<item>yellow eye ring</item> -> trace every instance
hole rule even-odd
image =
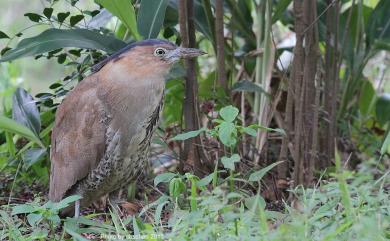
[[[154,55],[157,56],[164,56],[166,53],[166,49],[162,48],[156,48],[154,52]]]

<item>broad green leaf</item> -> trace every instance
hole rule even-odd
[[[231,199],[240,199],[245,197],[244,195],[236,192],[229,192],[226,196],[226,198],[230,200]],[[237,179],[232,179],[235,180]]]
[[[76,232],[76,229],[73,229],[75,230],[68,228],[70,227],[64,227],[65,232],[74,238],[74,240],[81,241],[88,241],[90,240],[86,238]]]
[[[164,183],[168,182],[173,178],[178,175],[177,174],[173,173],[166,172],[168,173],[164,173],[160,174],[154,178],[154,186],[156,186],[160,183]]]
[[[38,14],[34,13],[26,13],[23,15],[27,17],[31,20],[29,21],[35,22],[39,22],[41,19],[43,17]]]
[[[70,25],[73,26],[74,26],[82,20],[84,19],[84,15],[74,15],[76,16],[72,16],[70,19]]]
[[[31,226],[35,226],[42,218],[43,217],[42,213],[31,213],[27,215],[27,218],[28,222]]]
[[[388,122],[390,122],[390,93],[385,93],[378,97],[376,104],[376,117],[378,121],[381,125],[385,125]]]
[[[79,228],[80,224],[82,224],[86,226],[90,226],[92,228],[89,230],[99,230],[107,232],[107,233],[111,231],[115,231],[115,227],[112,226],[96,220],[96,221],[86,217],[82,216],[81,216],[77,218],[69,218],[69,217],[65,220],[64,225],[65,228],[69,228],[72,230],[80,229]],[[84,227],[85,232],[89,232],[87,230],[89,229],[85,228]]]
[[[390,39],[390,1],[388,0],[381,0],[376,6],[374,10],[372,11],[367,24],[366,27],[366,32],[369,44],[373,44],[376,40],[386,39]]]
[[[390,36],[389,38],[380,40],[376,40],[374,43],[373,48],[376,50],[385,50],[390,52]]]
[[[28,204],[23,204],[15,206],[14,206],[12,210],[11,215],[15,215],[25,213],[31,213],[35,211],[36,209],[37,208],[33,206]]]
[[[48,238],[49,230],[37,228],[38,229],[34,229],[34,231],[30,234],[29,235],[28,239],[25,241],[36,240],[48,240]]]
[[[270,165],[257,171],[256,171],[249,176],[249,181],[260,181],[264,176],[267,173],[276,166],[283,162],[284,161],[279,161],[274,163],[273,163]]]
[[[257,92],[263,94],[268,97],[270,97],[270,95],[259,85],[253,82],[247,80],[243,80],[238,82],[237,82],[233,85],[232,90],[233,91],[238,91],[253,92]]]
[[[9,36],[3,32],[1,30],[0,33],[0,39],[7,38],[9,38]]]
[[[186,188],[186,187],[182,179],[180,178],[174,178],[170,181],[169,186],[169,192],[171,197],[176,198],[182,193],[185,192]]]
[[[119,18],[120,19],[122,23],[124,23],[136,40],[140,40],[141,39],[139,34],[137,28],[136,16],[134,8],[130,0],[96,0],[94,1],[101,5],[115,16]]]
[[[7,132],[5,132],[5,137],[8,151],[11,157],[15,157],[16,155],[16,146],[13,140],[13,135],[11,133]]]
[[[155,211],[154,220],[155,220],[155,224],[158,225],[162,225],[161,221],[161,217],[162,211],[164,206],[170,202],[166,201],[163,201],[165,202],[160,203],[157,207]]]
[[[218,136],[220,140],[225,146],[232,147],[236,144],[237,140],[236,141],[237,136],[237,132],[236,128],[234,124],[230,122],[222,122],[218,127]]]
[[[386,152],[388,152],[390,148],[390,130],[387,134],[387,135],[382,145],[381,150],[382,151],[380,151],[383,156]]]
[[[195,1],[194,2],[194,17],[195,17],[194,21],[196,29],[202,33],[212,42],[214,41],[213,38],[212,31],[213,33],[214,29],[210,29],[210,27],[207,21],[207,18],[205,10],[203,7],[202,1],[198,0],[197,0]]]
[[[356,5],[347,7],[345,11],[340,14],[340,28],[341,34],[345,28],[348,28],[348,35],[343,46],[345,49],[343,52],[343,54],[346,59],[349,65],[357,64],[354,62],[358,61],[360,62],[362,61],[360,56],[356,56],[356,54],[353,49],[356,48],[355,44],[357,44],[359,39],[363,38],[362,33],[363,35],[365,31],[360,28],[363,23],[366,27],[369,18],[372,12],[372,8],[368,7],[363,4],[362,7],[362,14],[359,15],[358,4],[354,4]],[[323,30],[325,31],[320,31],[320,35],[322,35],[322,39],[325,39],[326,35],[326,26],[323,22]],[[357,49],[362,55],[365,50],[361,48],[362,49]],[[350,14],[353,21],[348,21]],[[368,35],[368,39],[370,38]],[[367,41],[368,43],[371,41]]]
[[[163,24],[166,10],[169,0],[161,0],[157,1],[153,0],[141,0],[140,7],[138,12],[137,23],[138,30],[144,39],[158,38],[157,37]]]
[[[18,58],[37,55],[62,48],[69,47],[92,49],[97,49],[102,50],[108,53],[112,53],[124,47],[126,43],[113,37],[101,34],[95,31],[84,29],[49,29],[34,37],[24,39],[13,49],[6,52],[0,60],[0,62],[10,61]]]
[[[202,187],[208,185],[213,179],[214,173],[212,173],[208,175],[200,180],[196,182],[197,187]]]
[[[138,216],[140,217],[150,209],[153,207],[158,205],[164,202],[169,200],[169,197],[166,195],[164,194],[161,196],[155,201],[144,206],[140,212],[139,212]]]
[[[226,121],[229,122],[233,122],[239,113],[239,110],[237,108],[230,105],[225,107],[224,107],[219,111],[219,115]]]
[[[197,136],[201,133],[206,130],[205,128],[201,128],[201,129],[180,134],[170,139],[170,141],[181,141],[189,139]]]
[[[249,45],[251,49],[256,47],[256,37],[252,29],[253,25],[253,20],[251,12],[254,10],[251,7],[252,4],[248,4],[247,1],[226,0],[224,5],[229,8],[231,13],[233,17],[230,19],[229,23],[233,28],[238,30],[238,34],[243,37],[247,45]]]
[[[361,92],[359,99],[359,109],[361,113],[361,114],[365,115],[365,116],[370,114],[373,106],[372,103],[374,103],[376,96],[376,92],[371,82],[367,80],[364,80],[362,85]]]
[[[43,10],[43,14],[49,19],[51,18],[53,12],[53,8],[46,8]]]
[[[44,148],[31,148],[26,151],[23,156],[23,160],[27,167],[29,167],[38,161],[44,158],[46,154],[46,149]]]
[[[27,127],[38,137],[39,137],[41,127],[40,114],[38,109],[32,96],[26,91],[22,88],[17,88],[13,96],[12,116],[15,121]]]
[[[248,127],[244,127],[243,130],[246,134],[256,137],[257,136],[257,132],[254,128]]]
[[[54,214],[47,217],[47,219],[51,221],[55,224],[59,224],[61,221],[60,217],[56,214]]]
[[[80,195],[71,195],[73,196],[69,196],[61,200],[60,202],[56,203],[52,203],[52,209],[59,210],[63,209],[64,208],[69,206],[69,204],[70,204],[82,198],[81,197]],[[50,207],[50,204],[48,204],[50,201],[46,204],[49,205],[46,207]]]
[[[248,127],[256,129],[258,129],[271,132],[277,132],[283,135],[286,135],[285,131],[283,129],[277,128],[270,128],[258,125],[259,124],[253,124],[249,126]]]
[[[240,156],[238,154],[234,154],[230,157],[227,157],[225,156],[221,158],[221,161],[224,167],[231,170],[235,170],[235,163],[240,161]]]
[[[30,140],[36,143],[42,147],[44,147],[44,146],[40,139],[28,128],[26,126],[22,125],[11,119],[0,115],[0,129],[16,134],[17,134]]]
[[[63,23],[68,16],[70,16],[70,12],[61,12],[57,14],[57,19],[59,23]]]
[[[246,198],[244,202],[246,207],[249,209],[254,211],[257,212],[259,208],[265,209],[264,208],[266,207],[266,203],[264,199],[264,198],[257,194],[257,195]]]

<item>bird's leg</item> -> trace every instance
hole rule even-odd
[[[76,200],[75,203],[75,213],[74,217],[77,218],[79,217],[80,213],[80,200]]]
[[[122,201],[120,199],[122,192],[122,188],[118,189],[109,194],[108,200],[111,207],[115,209],[117,213],[123,215],[122,210],[121,212],[120,206],[119,206]]]

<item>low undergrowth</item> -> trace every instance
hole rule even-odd
[[[43,202],[38,198],[32,203],[3,205],[0,211],[0,240],[155,240],[304,240],[390,240],[390,184],[389,171],[385,172],[376,163],[361,165],[357,172],[343,171],[338,157],[337,161],[336,170],[327,180],[321,180],[312,188],[298,187],[290,191],[290,200],[285,202],[281,211],[268,210],[265,200],[259,195],[246,188],[238,188],[247,185],[260,188],[262,176],[272,167],[267,167],[256,172],[258,179],[241,177],[237,173],[222,179],[220,172],[213,173],[201,179],[191,174],[180,175],[173,173],[164,173],[155,178],[154,183],[157,188],[167,186],[166,191],[162,192],[157,200],[146,205],[137,214],[126,216],[119,214],[120,211],[112,206],[107,213],[94,213],[75,218],[60,219],[57,212],[79,197],[71,196],[59,203]],[[233,178],[235,186],[232,191],[230,182]]]

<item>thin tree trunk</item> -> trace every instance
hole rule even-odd
[[[339,4],[337,0],[326,14],[326,23],[327,27],[325,61],[325,87],[324,91],[325,95],[324,104],[325,113],[326,113],[324,122],[325,136],[323,151],[325,158],[324,162],[319,165],[320,168],[325,168],[331,164],[334,156],[335,141],[336,133],[336,124],[338,88],[338,75],[339,71],[338,56],[338,32]],[[332,4],[333,0],[327,0],[328,4]]]
[[[295,186],[302,184],[301,176],[303,175],[303,168],[301,168],[301,131],[303,122],[302,113],[303,102],[303,98],[301,98],[303,89],[303,67],[305,55],[304,56],[303,41],[303,33],[305,29],[304,18],[303,5],[303,1],[299,0],[294,0],[293,6],[295,18],[296,45],[294,49],[293,69],[291,82],[294,83],[294,104],[295,108],[294,113],[294,143],[293,141],[294,151],[293,155],[294,161],[294,172],[293,177]]]
[[[316,1],[306,0],[304,4],[304,11],[306,26],[310,26],[305,32],[305,49],[306,57],[305,55],[304,74],[303,81],[305,88],[304,113],[303,112],[304,124],[303,128],[304,142],[304,152],[303,154],[304,168],[306,172],[304,176],[304,181],[306,185],[311,184],[311,180],[314,174],[310,172],[315,169],[310,168],[311,165],[312,155],[316,155],[317,150],[311,149],[317,145],[312,145],[313,141],[313,136],[318,136],[318,130],[317,126],[313,126],[315,122],[314,117],[314,113],[321,107],[315,104],[316,90],[315,81],[317,70],[317,62],[319,55],[317,24],[315,23],[317,16],[317,10]]]
[[[317,72],[315,82],[315,86],[316,90],[315,97],[313,120],[313,134],[311,140],[311,153],[309,165],[308,170],[308,183],[312,183],[314,176],[315,167],[318,166],[318,152],[319,152],[318,148],[319,130],[318,126],[319,120],[320,98],[320,83],[322,80],[322,74],[320,68],[321,67],[317,67]]]
[[[331,125],[330,124],[332,136],[329,138],[333,139],[329,145],[332,145],[332,147],[330,150],[331,154],[331,164],[334,160],[335,151],[335,147],[337,143],[336,139],[337,137],[337,104],[339,88],[339,73],[340,69],[339,60],[338,50],[339,36],[339,21],[340,9],[340,5],[338,0],[336,2],[332,8],[333,14],[335,21],[333,25],[332,24],[335,42],[334,40],[334,53],[333,72],[334,70],[333,77],[334,75],[333,82],[334,92],[331,104],[331,117],[330,115]]]
[[[187,1],[185,0],[179,0],[178,3],[178,11],[179,25],[181,40],[181,45],[184,47],[188,47],[188,40],[187,19],[187,13],[186,9]],[[180,153],[180,160],[178,168],[179,172],[183,172],[184,170],[184,166],[186,158],[187,160],[188,154],[188,146],[186,150],[186,148],[180,148],[181,152]],[[186,95],[184,98],[183,109],[183,114],[185,120],[185,115],[186,99]]]
[[[294,82],[290,81],[287,84],[287,97],[285,113],[284,121],[284,125],[283,127],[286,133],[282,140],[282,143],[279,157],[279,161],[283,161],[283,163],[282,163],[277,166],[278,174],[278,179],[286,179],[289,165],[288,164],[288,146],[291,141],[291,137],[293,136],[293,108],[294,86]],[[294,70],[291,71],[294,72]]]
[[[224,89],[227,94],[228,92],[228,84],[226,76],[225,63],[224,42],[224,28],[223,19],[224,15],[223,6],[223,0],[216,0],[215,5],[215,13],[216,17],[215,22],[215,34],[216,38],[217,54],[217,76],[219,85]]]
[[[294,52],[292,80],[295,85],[294,102],[295,109],[294,118],[294,152],[293,156],[295,165],[293,178],[295,186],[303,184],[309,185],[313,177],[313,170],[312,155],[316,155],[317,150],[316,139],[313,145],[313,138],[318,138],[318,122],[315,115],[319,108],[319,102],[316,103],[316,93],[315,78],[317,71],[317,61],[319,56],[318,37],[317,23],[315,22],[317,17],[317,10],[316,1],[308,0],[294,0],[295,28],[297,41]]]
[[[185,62],[186,69],[185,86],[185,94],[183,107],[185,130],[186,132],[199,129],[199,125],[197,109],[197,91],[198,87],[196,77],[195,59],[186,59]],[[196,44],[195,33],[193,0],[179,0],[179,21],[183,47],[187,47],[194,48]],[[184,170],[184,162],[193,167],[195,174],[201,174],[202,166],[200,160],[199,149],[201,146],[200,137],[196,138],[190,139],[184,141],[184,148],[180,158],[181,160],[180,169]]]

